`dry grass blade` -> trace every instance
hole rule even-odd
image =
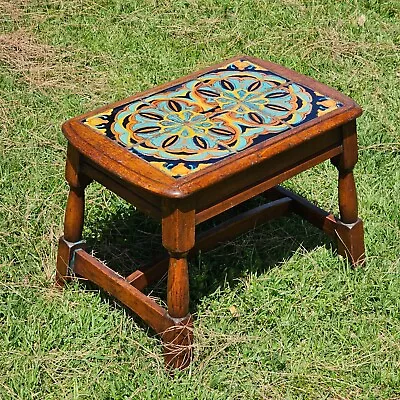
[[[23,29],[12,32],[0,35],[0,62],[8,66],[11,71],[21,77],[21,80],[29,84],[42,89],[52,88],[55,89],[66,89],[78,94],[97,94],[104,90],[106,80],[105,75],[95,71],[90,67],[81,62],[74,61],[79,53],[80,60],[85,59],[78,51],[71,51],[67,49],[61,49],[42,43],[33,35],[29,32]]]
[[[43,85],[48,84],[46,78],[49,72],[55,69],[55,62],[49,61],[56,58],[55,50],[51,46],[37,43],[33,36],[23,30],[19,30],[11,33],[0,35],[0,61],[9,66],[14,73],[22,74],[28,82]]]
[[[12,1],[8,0],[0,0],[0,21],[7,19],[10,19],[14,21],[17,21],[22,15],[29,2],[28,0],[16,0]]]

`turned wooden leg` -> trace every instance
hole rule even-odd
[[[177,255],[171,255],[169,264],[167,294],[168,314],[174,320],[175,325],[163,332],[162,337],[164,344],[164,349],[165,363],[168,369],[172,369],[177,368],[181,369],[185,368],[190,364],[193,354],[192,348],[193,336],[193,321],[189,311],[189,289],[188,266],[186,255],[181,258],[176,258]]]
[[[353,169],[357,161],[357,143],[355,121],[343,126],[343,153],[333,159],[332,162],[337,168],[339,173],[338,186],[338,192],[340,216],[340,220],[337,220],[336,229],[338,248],[339,254],[348,258],[353,267],[361,265],[365,263],[364,234],[363,224],[362,220],[358,218],[358,209],[357,196],[353,172]]]
[[[84,190],[89,181],[78,173],[79,163],[79,153],[71,146],[69,146],[67,155],[66,174],[66,178],[70,186],[70,189],[67,202],[64,223],[64,235],[60,238],[59,243],[57,260],[56,281],[57,285],[62,286],[70,279],[69,266],[71,259],[75,250],[82,247],[82,233],[84,218]]]
[[[189,279],[187,255],[190,249],[193,248],[195,239],[195,212],[186,204],[180,204],[172,200],[164,202],[163,207],[162,233],[163,241],[163,245],[168,251],[170,255],[168,272],[167,295],[168,314],[174,320],[175,325],[163,332],[162,337],[164,344],[164,355],[167,368],[172,369],[177,368],[181,369],[185,368],[190,364],[193,354],[192,344],[193,340],[193,321],[189,311]]]

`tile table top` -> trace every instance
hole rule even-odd
[[[253,62],[239,59],[188,81],[107,110],[93,116],[85,118],[82,122],[93,130],[115,141],[128,151],[136,155],[171,177],[179,178],[205,168],[253,146],[270,139],[343,106],[340,102],[301,84],[272,72]]]

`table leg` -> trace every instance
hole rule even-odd
[[[80,154],[69,144],[67,156],[66,171],[66,178],[70,188],[66,207],[64,223],[64,236],[60,238],[59,243],[57,260],[56,285],[63,286],[65,282],[69,280],[69,273],[68,268],[73,252],[79,247],[82,237],[82,232],[84,220],[84,194],[85,188],[89,182],[87,178],[83,176],[79,172],[79,162]]]
[[[167,368],[172,369],[177,368],[181,369],[185,368],[190,364],[193,353],[192,345],[193,339],[193,321],[189,309],[189,283],[188,264],[187,257],[189,250],[193,248],[195,241],[195,211],[186,204],[177,203],[176,201],[166,200],[163,205],[162,235],[163,241],[163,245],[168,251],[170,256],[168,272],[167,295],[168,314],[174,320],[175,325],[163,332],[162,337],[164,344],[164,351],[165,361]]]
[[[354,167],[357,161],[357,142],[355,121],[343,126],[343,153],[333,159],[332,162],[337,168],[339,173],[338,184],[338,191],[340,218],[337,222],[336,229],[338,248],[338,253],[348,258],[353,267],[361,265],[365,262],[364,235],[363,222],[358,217],[358,205],[356,189],[353,172]]]

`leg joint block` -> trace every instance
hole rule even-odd
[[[82,240],[75,242],[71,242],[67,240],[66,240],[63,235],[60,239],[60,246],[62,245],[66,247],[68,250],[68,260],[64,260],[67,264],[67,272],[70,277],[74,274],[74,269],[75,255],[76,251],[81,249],[85,249],[86,241]]]

